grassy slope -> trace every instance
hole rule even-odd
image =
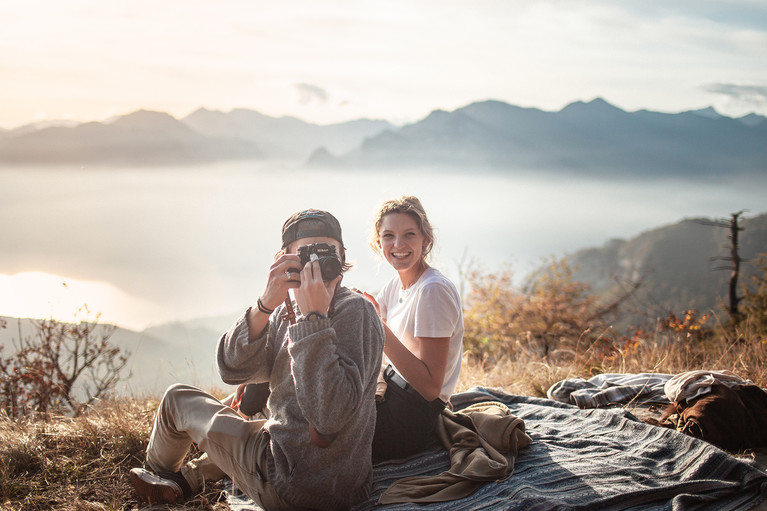
[[[52,417],[48,421],[31,418],[15,421],[0,414],[0,510],[134,510],[138,505],[127,477],[130,468],[142,465],[152,420],[158,403],[158,398],[134,398],[102,401],[85,416],[76,418]],[[597,373],[616,372],[636,373],[645,372],[676,373],[694,369],[729,369],[763,387],[767,386],[767,341],[753,336],[749,342],[708,344],[677,341],[669,345],[647,341],[628,346],[616,357],[594,361],[587,346],[580,352],[544,359],[539,356],[534,346],[519,346],[514,359],[493,363],[466,360],[457,390],[465,390],[476,385],[501,388],[514,394],[543,396],[550,385],[563,378],[578,376],[587,378]],[[228,510],[219,488],[213,484],[198,498],[172,509],[182,510]]]

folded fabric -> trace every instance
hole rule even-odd
[[[457,413],[445,408],[440,418],[437,433],[439,440],[450,454],[450,469],[436,476],[419,476],[400,479],[390,486],[380,497],[377,504],[385,504],[409,502],[418,503],[445,502],[468,496],[483,484],[490,481],[503,481],[512,475],[518,450],[529,445],[533,441],[525,432],[524,422],[512,414],[507,406],[499,402],[484,402],[474,404]]]
[[[581,378],[571,378],[559,381],[551,386],[546,393],[548,398],[565,403],[574,404],[580,408],[596,408],[608,406],[615,404],[626,404],[640,400],[642,404],[650,403],[659,404],[669,404],[663,388],[666,383],[673,378],[673,374],[655,373],[605,373],[596,375],[588,380]]]
[[[751,380],[745,380],[733,372],[726,370],[718,370],[714,371],[706,370],[695,370],[678,374],[665,383],[664,390],[665,394],[672,403],[678,403],[684,400],[690,401],[698,397],[711,391],[711,385],[718,383],[731,387],[742,384],[752,384]]]

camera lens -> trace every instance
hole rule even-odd
[[[336,278],[341,272],[341,262],[335,257],[330,256],[328,257],[324,257],[319,260],[323,280],[327,281]]]

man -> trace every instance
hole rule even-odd
[[[157,503],[174,503],[199,491],[204,480],[229,475],[237,486],[266,510],[297,509],[346,509],[368,497],[372,478],[371,445],[375,422],[375,390],[383,349],[383,330],[374,307],[360,295],[340,286],[343,273],[347,268],[340,224],[326,211],[308,210],[293,214],[282,227],[282,249],[271,266],[265,292],[218,342],[217,362],[223,381],[230,384],[269,382],[268,420],[247,420],[230,407],[198,389],[181,384],[168,388],[160,404],[147,450],[147,465],[157,473],[135,468],[129,474],[140,498]],[[193,441],[205,452],[204,457],[181,465]],[[285,299],[292,288],[296,303]],[[309,252],[315,252],[307,263],[301,264]]]

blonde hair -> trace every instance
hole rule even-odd
[[[415,221],[426,242],[422,255],[422,259],[426,260],[430,253],[433,247],[435,239],[433,228],[419,199],[414,196],[403,196],[385,202],[379,207],[369,241],[370,246],[375,253],[382,255],[380,244],[380,236],[379,231],[383,218],[387,215],[397,213],[410,215]]]

